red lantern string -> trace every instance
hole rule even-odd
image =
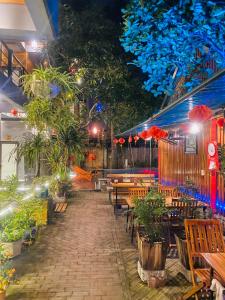
[[[213,113],[211,109],[205,105],[200,105],[196,106],[189,112],[188,117],[190,121],[195,122],[204,122],[208,120],[212,117]]]
[[[18,113],[17,109],[13,108],[13,110],[12,108],[10,112],[13,116],[17,116],[18,114]]]
[[[135,145],[137,143],[140,138],[137,134],[136,136],[134,136]]]
[[[161,138],[167,138],[168,136],[168,132],[164,130],[161,130]]]
[[[157,140],[161,138],[165,138],[168,137],[168,132],[159,128],[158,126],[152,126],[148,131],[148,137],[151,137],[157,139]]]
[[[160,135],[161,129],[160,128],[156,126],[152,126],[149,130],[149,135],[153,137],[154,138],[158,139],[158,138]]]
[[[140,133],[140,137],[144,140],[146,140],[148,138],[148,134],[147,130],[144,130],[144,131]]]
[[[119,137],[119,142],[121,146],[125,143],[125,139],[121,137],[120,139]]]
[[[220,117],[222,118],[220,118],[217,120],[217,124],[219,127],[223,127],[225,122],[224,123],[224,118]]]
[[[130,135],[128,139],[128,142],[131,143],[132,143],[133,139],[131,135]]]
[[[114,138],[113,141],[114,144],[118,144],[119,142],[120,141],[116,138]]]

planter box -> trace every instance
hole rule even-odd
[[[179,260],[181,273],[182,273],[187,280],[187,281],[192,282],[190,267],[189,262],[188,252],[187,247],[187,243],[186,239],[181,238],[175,234],[176,245],[177,247]]]
[[[166,270],[154,271],[152,271],[144,270],[141,265],[139,261],[138,260],[137,267],[139,276],[142,281],[146,283],[146,282],[152,287],[157,287],[162,286],[165,284],[167,277],[167,275]]]
[[[177,247],[179,259],[182,265],[188,270],[190,270],[189,260],[187,247],[187,243],[186,239],[183,239],[178,236],[175,234],[176,245]]]
[[[6,298],[6,291],[0,291],[0,300],[5,300]]]
[[[140,234],[140,232],[137,232],[137,236],[139,255],[139,259],[141,266],[143,270],[154,271],[164,270],[165,268],[166,259],[168,247],[168,244],[165,242],[156,242],[152,244],[148,243]]]
[[[3,242],[1,243],[5,251],[9,257],[10,258],[16,257],[17,256],[21,254],[22,243],[22,239],[14,242]]]

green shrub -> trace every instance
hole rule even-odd
[[[162,220],[162,218],[167,212],[167,210],[165,206],[165,200],[162,195],[157,192],[153,190],[151,190],[146,196],[143,200],[135,199],[134,201],[135,205],[134,212],[137,217],[138,222],[142,225],[144,226],[144,230],[146,239],[150,242],[157,242],[161,241],[164,236]]]

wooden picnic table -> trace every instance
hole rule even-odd
[[[216,253],[200,253],[201,255],[208,264],[210,267],[210,283],[214,276],[214,272],[216,272],[221,280],[222,282],[220,283],[224,284],[225,282],[225,253],[223,252],[220,252]]]

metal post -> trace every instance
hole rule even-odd
[[[150,138],[150,170],[152,167],[152,138]]]
[[[8,77],[11,77],[12,76],[13,68],[13,51],[12,49],[8,49],[8,63],[7,67],[8,73]]]

